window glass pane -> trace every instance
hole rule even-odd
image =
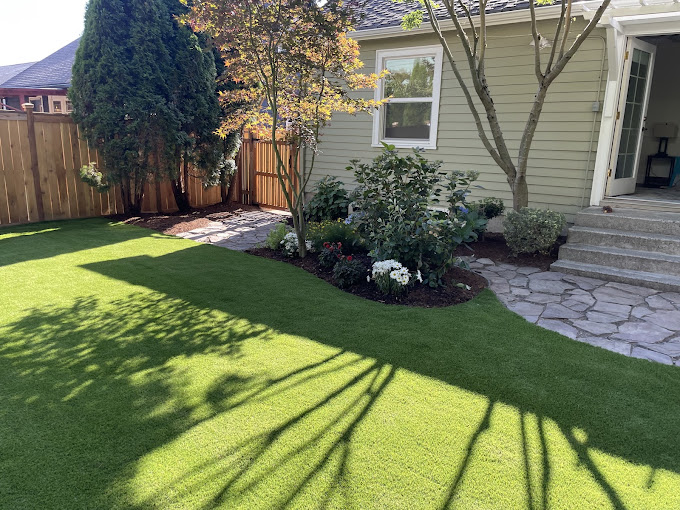
[[[390,73],[385,79],[385,87],[384,89],[385,97],[432,97],[433,87],[435,60],[434,56],[427,57],[391,58],[385,59],[385,67]]]
[[[71,113],[73,110],[73,106],[71,101],[69,100],[67,100],[66,103],[66,109],[68,113]]]
[[[389,103],[384,106],[384,116],[385,121],[384,132],[384,137],[392,139],[405,139],[428,140],[430,137],[430,131],[432,102],[413,102],[411,103]]]
[[[59,101],[53,101],[53,112],[56,113],[62,113],[62,103]]]

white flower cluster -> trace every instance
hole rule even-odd
[[[400,269],[396,269],[390,272],[390,278],[396,281],[400,284],[404,286],[408,285],[410,281],[410,273],[407,268],[401,267]]]
[[[395,270],[405,269],[400,262],[392,259],[381,261],[375,262],[372,266],[372,274],[374,278],[377,276],[384,274],[389,273]]]
[[[281,242],[281,248],[282,252],[288,256],[292,256],[298,253],[298,245],[297,236],[295,232],[290,232],[286,234]],[[306,248],[311,253],[313,246],[311,241],[305,241]]]

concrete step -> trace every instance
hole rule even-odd
[[[680,277],[680,256],[653,252],[575,243],[568,243],[560,246],[559,259],[589,264],[601,265],[620,269],[670,275]]]
[[[552,270],[580,276],[590,277],[605,280],[647,287],[663,291],[680,292],[680,277],[642,271],[635,271],[610,267],[596,264],[589,264],[566,260],[558,260],[551,265]]]
[[[680,256],[680,236],[672,236],[668,235],[643,232],[627,231],[592,227],[574,226],[569,229],[568,243],[572,243],[619,248],[629,250],[646,251]]]
[[[612,197],[603,199],[600,203],[600,207],[605,206],[609,206],[616,210],[617,208],[634,209],[642,209],[648,211],[671,212],[680,213],[680,202],[674,201],[652,200],[621,197]]]
[[[614,207],[613,213],[604,213],[601,207],[590,207],[577,213],[574,226],[635,232],[639,232],[672,236],[680,236],[680,213],[652,211],[621,208]]]

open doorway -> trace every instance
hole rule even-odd
[[[680,203],[680,93],[680,34],[633,38],[629,39],[618,110],[618,116],[613,159],[607,187],[607,196],[617,196],[633,199]]]

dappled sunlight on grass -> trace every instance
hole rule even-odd
[[[30,251],[30,242],[0,255],[0,434],[0,508],[228,508],[261,509],[284,508],[680,508],[680,371],[581,345],[529,324],[503,308],[488,292],[463,305],[435,311],[386,306],[350,296],[291,266],[99,221],[65,222],[53,248],[41,241],[36,248],[53,256],[49,261]]]

